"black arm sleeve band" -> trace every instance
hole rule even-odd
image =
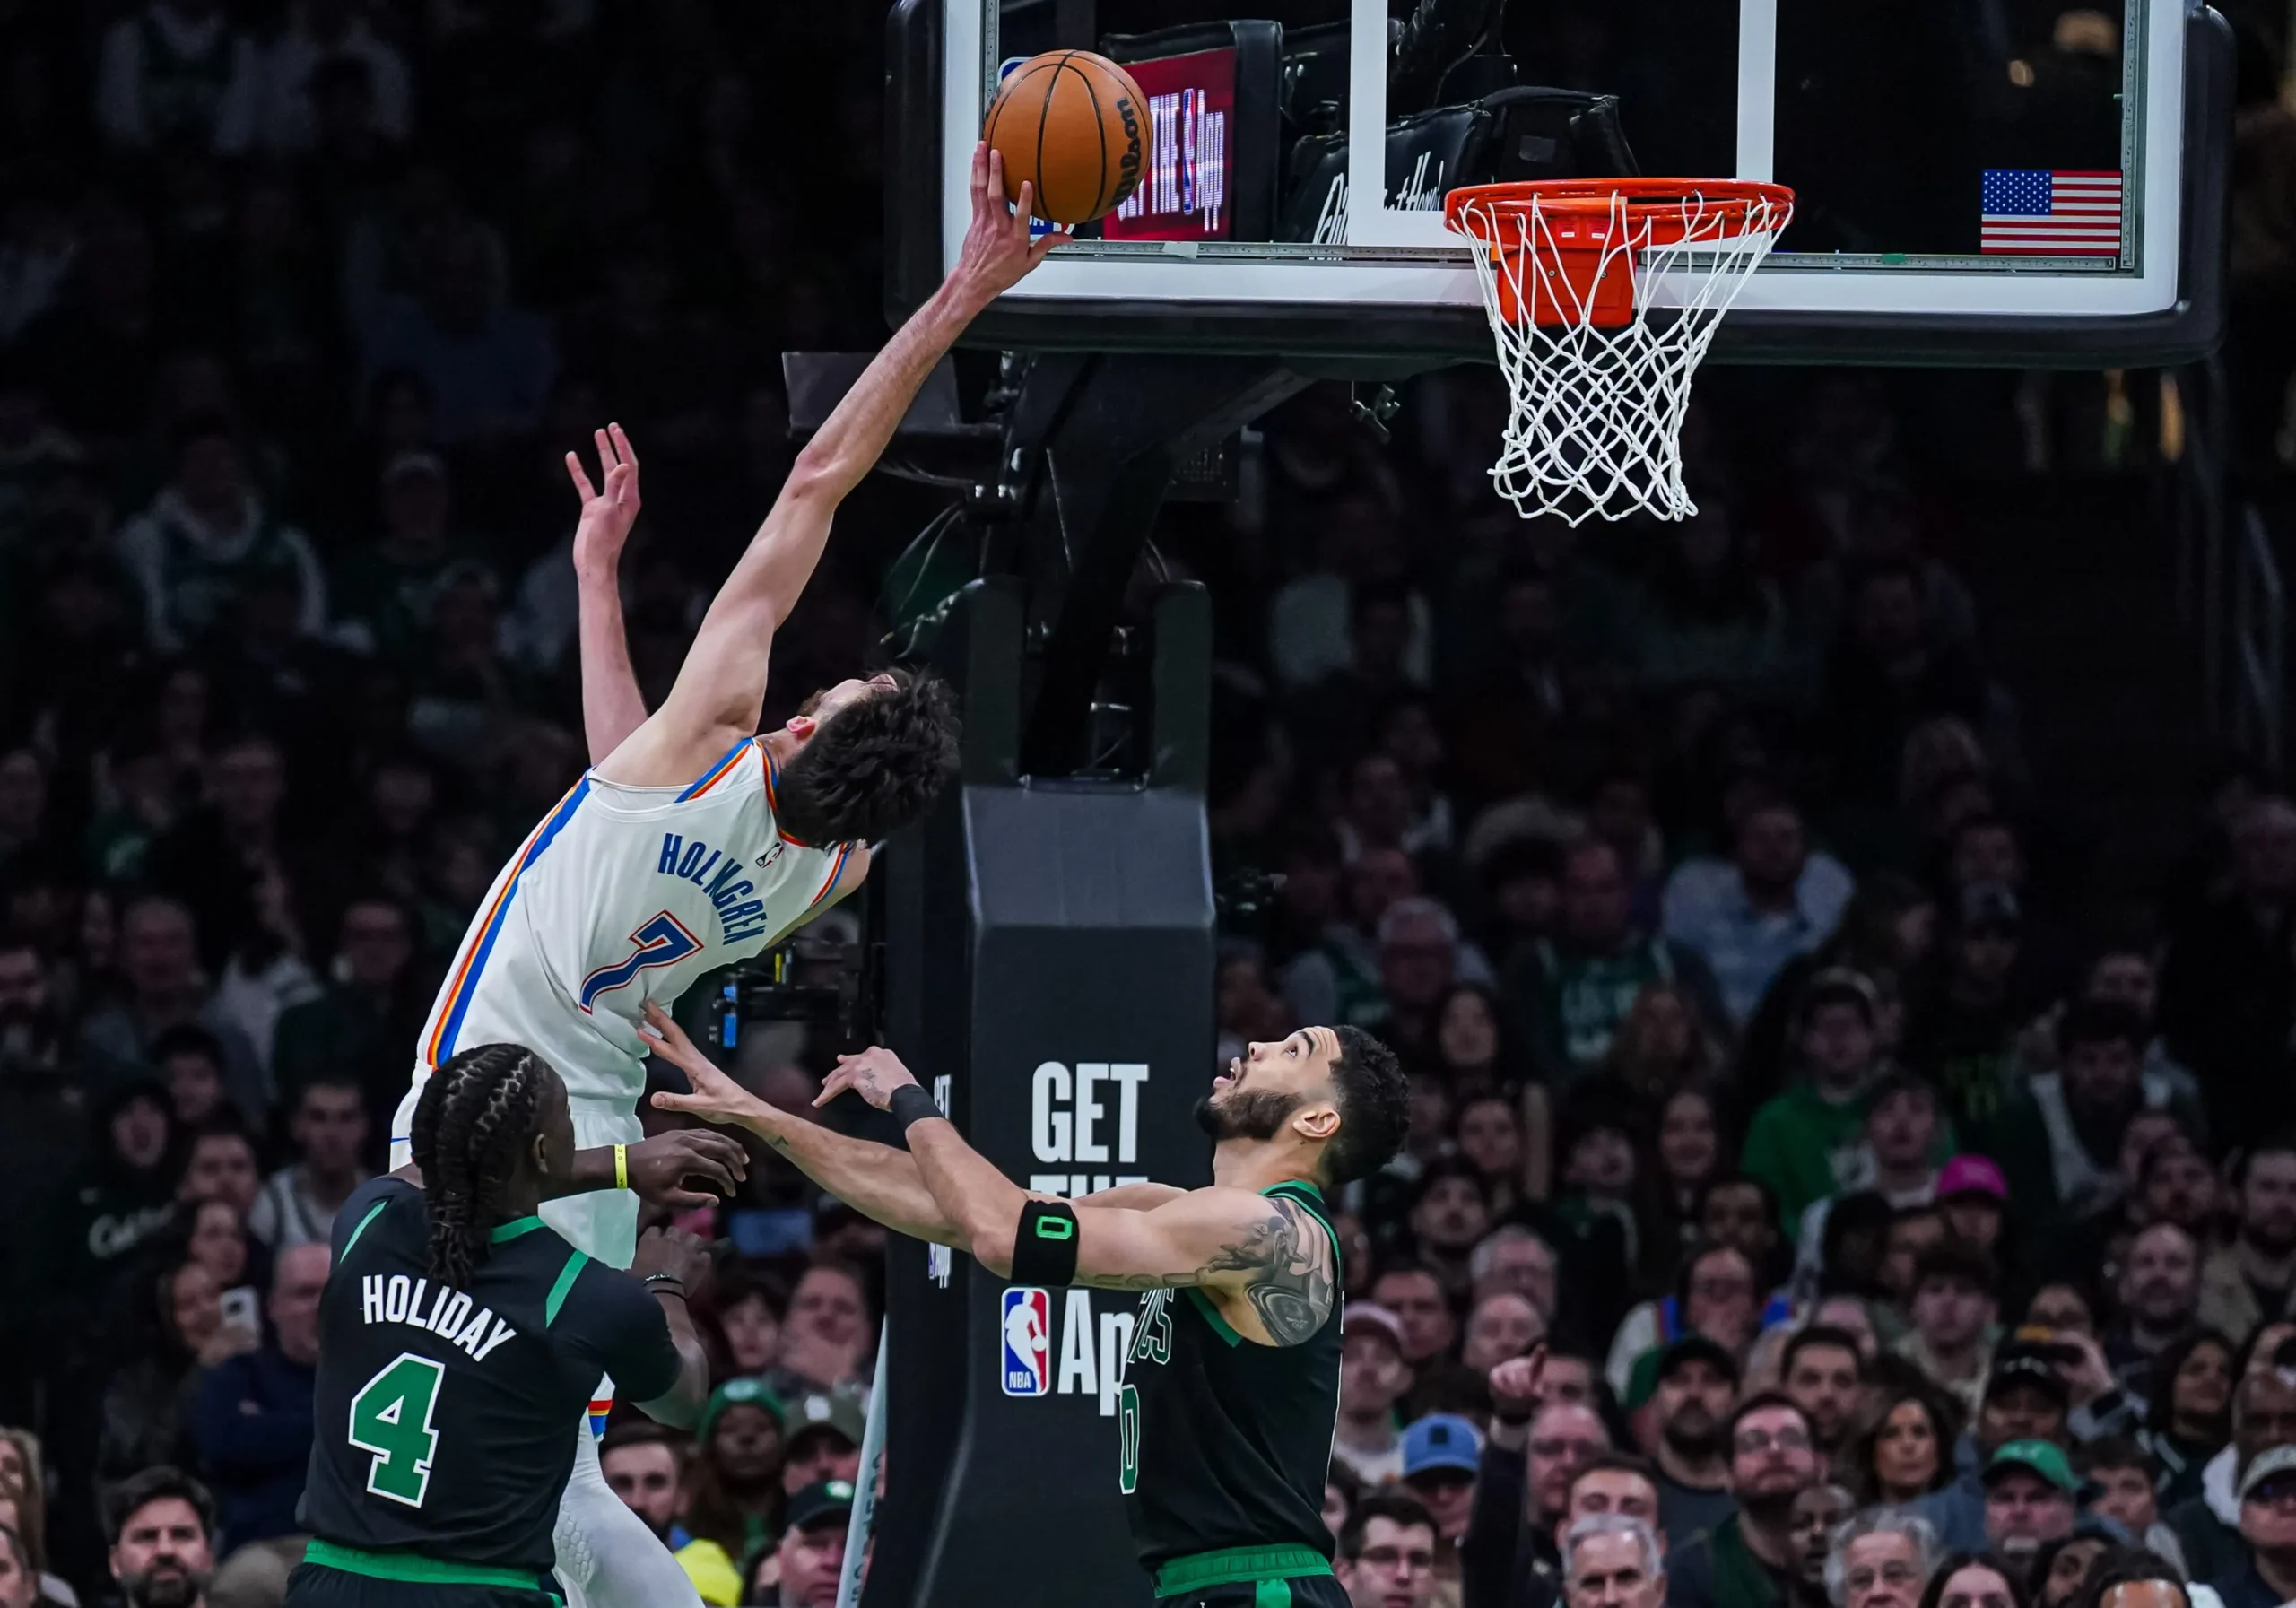
[[[1011,1275],[1012,1283],[1044,1287],[1065,1287],[1074,1281],[1078,1256],[1078,1226],[1073,1208],[1065,1201],[1031,1200],[1024,1204],[1014,1245]]]
[[[887,1108],[900,1124],[904,1133],[917,1121],[941,1117],[942,1113],[929,1093],[919,1086],[909,1084],[895,1090]]]

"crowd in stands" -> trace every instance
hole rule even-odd
[[[1222,941],[1219,1056],[1314,1021],[1375,1030],[1413,1071],[1410,1148],[1344,1202],[1345,1361],[1327,1512],[1355,1604],[1446,1608],[2177,1608],[2109,1596],[2150,1582],[2246,1608],[2296,1599],[2296,806],[2238,763],[2205,779],[2189,846],[2135,913],[2099,909],[2063,778],[2031,775],[1973,592],[1946,558],[1959,481],[1923,447],[1939,413],[2006,409],[1996,387],[1908,395],[1875,376],[1814,373],[1763,392],[1766,439],[1726,404],[1692,422],[1696,519],[1590,534],[1514,519],[1483,478],[1500,399],[1487,374],[1422,379],[1387,445],[1321,385],[1267,420],[1236,504],[1169,510],[1160,561],[1212,586],[1218,624],[1214,869],[1274,892]],[[881,82],[876,8],[662,0],[160,0],[0,4],[0,1607],[276,1608],[297,1532],[329,1222],[373,1169],[439,975],[501,858],[582,767],[564,449],[613,416],[647,452],[648,512],[623,571],[634,665],[658,700],[703,604],[789,460],[778,353],[876,343],[877,216]],[[715,1226],[743,1252],[706,1301],[718,1385],[697,1437],[617,1419],[604,1470],[716,1604],[831,1602],[877,1328],[879,1233],[765,1163]],[[850,674],[872,650],[874,582],[933,504],[873,484],[775,649],[776,700]],[[804,1106],[839,1044],[782,1031],[745,1040],[736,1073],[778,1103]],[[793,166],[787,129],[830,130]]]

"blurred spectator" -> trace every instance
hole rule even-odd
[[[778,1480],[786,1412],[779,1398],[759,1379],[739,1377],[717,1386],[695,1428],[694,1450],[687,1465],[683,1526],[690,1537],[675,1555],[705,1602],[728,1608],[738,1600],[742,1584],[739,1563],[771,1540],[786,1497]]]
[[[30,1554],[22,1537],[15,1528],[0,1524],[0,1608],[33,1608],[42,1594],[40,1577],[31,1565]]]
[[[1813,1324],[1796,1332],[1786,1343],[1780,1356],[1779,1377],[1783,1392],[1803,1413],[1822,1463],[1831,1466],[1845,1448],[1860,1407],[1865,1385],[1863,1361],[1857,1338],[1846,1332]]]
[[[1936,1091],[1927,1081],[1913,1074],[1892,1072],[1877,1080],[1866,1098],[1863,1142],[1848,1158],[1840,1189],[1811,1204],[1801,1215],[1796,1248],[1796,1290],[1806,1299],[1815,1296],[1821,1276],[1827,1224],[1833,1204],[1844,1194],[1872,1191],[1894,1207],[1925,1204],[1935,1200],[1942,1183],[1950,1183],[1956,1190],[1970,1188],[1974,1169],[1961,1166],[1961,1157],[1941,1169],[1935,1163],[1943,1129]]]
[[[1797,1229],[1810,1205],[1842,1187],[1853,1168],[1853,1148],[1866,1124],[1867,1090],[1875,1071],[1877,1001],[1870,982],[1854,973],[1831,972],[1813,978],[1803,1002],[1798,1039],[1805,1074],[1755,1113],[1747,1131],[1742,1166],[1772,1190],[1784,1222]]]
[[[1443,1285],[1432,1270],[1417,1265],[1394,1263],[1382,1271],[1374,1281],[1370,1293],[1372,1303],[1396,1317],[1403,1334],[1403,1359],[1415,1369],[1440,1360],[1452,1348],[1458,1333],[1457,1323]]]
[[[1356,1507],[1338,1538],[1335,1573],[1352,1608],[1429,1608],[1436,1585],[1437,1525],[1426,1507],[1415,1498],[1400,1491],[1380,1491],[1366,1497]]]
[[[305,1083],[294,1099],[288,1128],[299,1159],[267,1178],[248,1213],[248,1230],[275,1252],[309,1244],[326,1245],[335,1213],[352,1193],[371,1175],[362,1160],[369,1143],[370,1126],[362,1091],[341,1074],[324,1075]]]
[[[1655,1433],[1647,1438],[1657,1466],[1658,1522],[1670,1551],[1680,1548],[1735,1511],[1735,1499],[1730,1491],[1726,1424],[1741,1378],[1737,1360],[1726,1348],[1695,1332],[1667,1345],[1657,1366],[1652,1398]]]
[[[122,527],[117,539],[120,560],[141,590],[150,640],[163,651],[177,652],[200,644],[229,625],[239,589],[266,571],[293,578],[300,595],[295,624],[303,635],[316,635],[326,621],[327,604],[324,578],[309,540],[300,529],[278,523],[248,484],[241,445],[230,422],[213,416],[190,419],[177,432],[171,480],[145,511]]]
[[[2263,797],[2244,806],[2231,823],[2231,865],[2229,882],[2171,934],[2160,982],[2160,1027],[2172,1053],[2199,1077],[2220,1133],[2262,1134],[2296,1121],[2296,1097],[2282,1076],[2258,1077],[2256,1069],[2284,1065],[2290,991],[2289,918],[2296,896],[2296,806],[2283,797]]]
[[[1573,1522],[1561,1543],[1564,1597],[1570,1608],[1657,1608],[1668,1600],[1668,1585],[1659,1546],[1648,1522],[1624,1514],[1601,1514]]]
[[[2160,1506],[2152,1481],[2152,1466],[2142,1444],[2124,1437],[2108,1436],[2083,1443],[2076,1451],[2073,1466],[2083,1480],[2086,1504],[2095,1517],[2116,1523],[2142,1546],[2172,1559],[2179,1551],[2173,1533],[2159,1522]]]
[[[2101,1337],[2104,1352],[2122,1386],[2138,1397],[2149,1399],[2157,1393],[2155,1365],[2164,1353],[2195,1330],[2199,1291],[2198,1248],[2190,1236],[2172,1223],[2159,1222],[2141,1231],[2131,1243],[2122,1268],[2118,1297],[2123,1317]]]
[[[417,999],[411,970],[415,942],[406,909],[392,899],[372,896],[355,899],[344,908],[326,988],[318,997],[291,1007],[280,1016],[275,1032],[273,1065],[275,1081],[282,1090],[301,1089],[323,1074],[348,1081],[361,1090],[370,1124],[387,1120],[404,1091],[405,1047],[418,1030],[427,1005]]]
[[[762,1604],[779,1608],[833,1608],[838,1594],[854,1498],[851,1483],[839,1480],[811,1484],[792,1496],[778,1543],[771,1552],[778,1566],[778,1584],[768,1592],[742,1595],[741,1602]]]
[[[229,1206],[243,1221],[255,1205],[263,1186],[254,1142],[234,1117],[227,1114],[218,1114],[199,1128],[191,1130],[178,1191],[178,1198],[194,1203],[220,1202]]]
[[[1789,1601],[1798,1608],[1823,1608],[1828,1600],[1825,1570],[1832,1535],[1848,1523],[1857,1506],[1852,1491],[1830,1477],[1822,1476],[1819,1482],[1796,1494],[1791,1512],[1790,1533],[1796,1551],[1796,1564],[1788,1586]]]
[[[1921,1516],[1935,1526],[1943,1543],[1961,1551],[1982,1550],[1986,1535],[1984,1488],[1979,1472],[1998,1449],[2015,1441],[2046,1441],[2062,1445],[2067,1438],[2072,1391],[2055,1352],[2048,1345],[2013,1339],[1995,1352],[1971,1424],[1969,1448],[1975,1457],[1952,1481],[1913,1504]]]
[[[2231,1176],[2235,1226],[2231,1244],[2211,1252],[2203,1265],[2197,1321],[2229,1336],[2236,1344],[2245,1342],[2260,1323],[2296,1313],[2296,1137],[2264,1137],[2235,1161]]]
[[[313,1438],[313,1389],[318,1346],[318,1307],[327,1273],[329,1248],[321,1243],[293,1246],[278,1256],[266,1310],[272,1338],[258,1349],[225,1360],[207,1372],[196,1430],[203,1464],[217,1479],[225,1560],[216,1586],[236,1602],[247,1592],[266,1601],[283,1595],[286,1574],[302,1556],[297,1516]]]
[[[2271,1608],[2296,1597],[2296,1447],[2279,1446],[2263,1453],[2249,1465],[2240,1480],[2239,1531],[2247,1553],[2243,1565],[2228,1573],[2219,1573],[2208,1582],[2228,1608]]]
[[[682,1458],[665,1430],[649,1420],[631,1419],[611,1425],[600,1444],[601,1468],[607,1483],[628,1508],[640,1518],[659,1541],[669,1546],[679,1508]]]
[[[1952,1481],[1954,1423],[1926,1387],[1900,1387],[1894,1391],[1856,1440],[1845,1460],[1869,1503],[1900,1508]]]
[[[207,1370],[253,1350],[261,1339],[253,1327],[227,1321],[221,1304],[222,1291],[213,1273],[198,1261],[186,1261],[162,1272],[152,1288],[158,1343],[119,1369],[106,1387],[100,1405],[101,1419],[96,1471],[102,1481],[118,1480],[154,1464],[189,1465],[196,1460],[193,1430]]]
[[[2175,1534],[2190,1578],[2207,1582],[2231,1576],[2241,1567],[2248,1544],[2240,1534],[2242,1505],[2238,1493],[2248,1470],[2271,1449],[2296,1445],[2296,1382],[2270,1366],[2242,1377],[2232,1394],[2232,1442],[2205,1466],[2200,1493],[2162,1513],[2162,1521]]]
[[[48,1271],[54,1287],[85,1302],[154,1234],[174,1219],[174,1127],[159,1086],[139,1081],[119,1083],[92,1107],[94,1146],[76,1186],[53,1203],[57,1220],[41,1239],[41,1250],[53,1261]]]
[[[1838,1608],[1916,1608],[1937,1560],[1938,1548],[1934,1532],[1918,1517],[1890,1507],[1866,1509],[1832,1534],[1826,1567],[1827,1595]]]
[[[163,1465],[147,1468],[109,1491],[106,1522],[109,1572],[127,1608],[208,1608],[208,1587],[214,1572],[215,1504],[205,1488],[174,1467]]]
[[[1505,1291],[1498,1291],[1475,1302],[1462,1333],[1461,1363],[1469,1369],[1485,1374],[1499,1362],[1526,1354],[1546,1335],[1545,1320],[1527,1298]]]
[[[1809,852],[1801,813],[1783,795],[1756,798],[1735,820],[1733,859],[1694,858],[1679,865],[1665,885],[1663,929],[1669,941],[1699,953],[1712,971],[1731,1024],[1742,1025],[1752,1016],[1770,983],[1788,960],[1815,949],[1833,933],[1855,889],[1850,874],[1829,856]]]
[[[1996,1448],[1987,1460],[1984,1470],[1986,1534],[1988,1550],[2026,1573],[2026,1579],[2036,1590],[2042,1585],[2030,1571],[2040,1547],[2073,1534],[2080,1484],[2062,1447],[2048,1440],[2013,1440]]]
[[[1638,685],[1658,692],[1690,685],[1718,685],[1752,699],[1774,696],[1788,658],[1785,613],[1773,586],[1760,574],[1724,499],[1701,492],[1699,512],[1665,532],[1649,573],[1625,598],[1615,639],[1623,668]]]
[[[90,1049],[129,1065],[149,1064],[151,1051],[167,1029],[195,1024],[210,1033],[223,1050],[227,1093],[240,1111],[267,1110],[269,1090],[256,1054],[245,1035],[217,1009],[201,978],[196,924],[188,908],[177,900],[149,895],[127,905],[120,918],[120,969],[126,987],[122,999],[99,1007],[83,1019],[82,1043]]]
[[[375,131],[395,143],[405,141],[410,132],[410,78],[404,57],[376,31],[359,0],[297,0],[286,28],[268,47],[264,63],[264,91],[260,127],[263,144],[274,154],[291,155],[309,152],[319,142],[319,118],[315,107],[315,82],[323,69],[355,62],[364,74]]]
[[[1474,1485],[1480,1461],[1482,1437],[1469,1420],[1456,1414],[1432,1413],[1415,1421],[1405,1433],[1402,1481],[1427,1508],[1434,1521],[1440,1550],[1450,1566],[1447,1571],[1455,1582],[1457,1578],[1455,1549],[1465,1533],[1474,1505]]]
[[[1396,1406],[1412,1385],[1412,1370],[1405,1358],[1406,1335],[1403,1324],[1392,1311],[1368,1302],[1353,1302],[1346,1310],[1337,1425],[1334,1454],[1369,1486],[1400,1478],[1403,1466],[1403,1443],[1396,1428]]]
[[[2016,1038],[2031,1019],[2021,962],[2024,941],[2023,907],[2010,890],[1989,884],[1963,890],[1940,949],[1942,981],[1926,1013],[1907,1033],[1903,1054],[1908,1064],[1938,1082],[1957,1131],[1974,1134],[1989,1132],[2014,1089],[2012,1069]]]
[[[806,1269],[794,1290],[781,1332],[779,1355],[767,1382],[784,1401],[814,1391],[831,1391],[858,1379],[875,1333],[865,1289],[858,1273],[848,1265],[819,1261]]]
[[[1942,1608],[1948,1604],[1956,1608],[2025,1608],[2030,1598],[2017,1575],[1987,1554],[1956,1548],[1937,1566],[1921,1599],[1920,1608]]]
[[[137,151],[175,143],[208,147],[220,155],[243,154],[253,142],[260,104],[262,68],[253,37],[235,26],[223,0],[150,0],[149,4],[110,25],[103,39],[95,91],[95,120],[109,144]]]
[[[2204,1327],[2157,1357],[2145,1423],[2137,1435],[2157,1472],[2159,1507],[2162,1514],[2200,1494],[2203,1470],[2229,1440],[2237,1349],[2222,1334]]]
[[[1792,1533],[1796,1499],[1819,1481],[1821,1468],[1813,1448],[1809,1425],[1800,1410],[1782,1395],[1757,1393],[1738,1404],[1728,1421],[1729,1482],[1738,1510],[1694,1539],[1670,1558],[1668,1602],[1672,1608],[1753,1608],[1785,1604],[1801,1557]]]
[[[851,1481],[857,1477],[861,1442],[865,1432],[865,1413],[859,1402],[853,1396],[815,1392],[787,1406],[780,1478],[783,1490],[792,1494],[816,1482],[836,1480]]]
[[[396,298],[387,305],[365,347],[366,374],[370,378],[383,370],[404,369],[422,378],[436,403],[435,425],[440,445],[497,444],[529,436],[536,428],[557,367],[547,328],[535,314],[510,302],[484,235],[468,222],[443,219],[429,227],[417,244],[419,282],[415,295]]]
[[[1560,923],[1554,939],[1530,944],[1507,980],[1507,990],[1516,1009],[1532,1026],[1534,1056],[1546,1080],[1561,1085],[1586,1076],[1601,1068],[1622,1024],[1645,987],[1655,983],[1678,980],[1689,987],[1703,1013],[1714,999],[1712,981],[1701,960],[1679,946],[1637,932],[1631,924],[1629,891],[1618,854],[1607,844],[1587,839],[1567,849],[1562,864]]]
[[[1933,1383],[1958,1401],[1963,1410],[1975,1414],[1987,1388],[1987,1368],[1997,1297],[1997,1272],[1990,1258],[1977,1247],[1954,1239],[1925,1251],[1916,1262],[1909,1306],[1912,1327],[1897,1347],[1899,1353],[1916,1362]]]

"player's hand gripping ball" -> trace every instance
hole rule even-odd
[[[1035,215],[1056,223],[1073,225],[1094,221],[1118,208],[1135,190],[1144,169],[1150,126],[1149,103],[1128,72],[1106,57],[1079,50],[1058,50],[1031,58],[1006,76],[988,108],[982,137],[1002,158],[1005,199],[1021,205],[1022,185],[1033,186]]]

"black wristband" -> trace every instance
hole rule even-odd
[[[682,1277],[676,1273],[665,1272],[659,1272],[647,1275],[641,1282],[643,1286],[650,1291],[657,1291],[665,1288],[682,1299],[685,1297],[686,1291]]]
[[[1023,1205],[1013,1249],[1011,1282],[1016,1284],[1044,1287],[1065,1287],[1074,1282],[1078,1260],[1077,1221],[1073,1209],[1066,1201],[1029,1199]]]
[[[900,1124],[904,1132],[917,1122],[943,1116],[932,1096],[921,1087],[913,1083],[898,1088],[892,1094],[888,1108],[891,1114]]]

